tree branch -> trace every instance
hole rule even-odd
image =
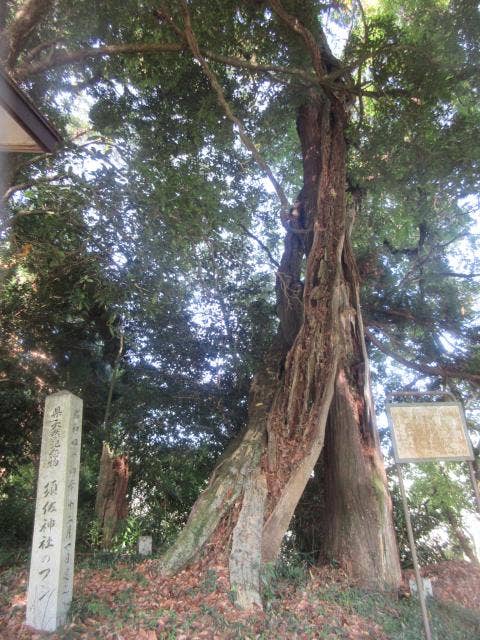
[[[94,130],[84,129],[72,135],[69,141],[64,141],[63,145],[58,147],[54,152],[41,154],[33,157],[22,163],[18,168],[21,169],[36,163],[50,157],[58,157],[61,153],[72,152],[74,153],[78,151],[83,150],[94,144],[108,145],[116,148],[120,151],[115,143],[104,136],[98,136],[81,143],[75,143],[76,140]],[[16,192],[38,185],[69,177],[68,174],[56,174],[58,175],[42,178],[11,186],[0,198],[6,203],[11,196]]]
[[[274,175],[271,169],[261,155],[252,139],[248,135],[242,122],[233,112],[225,97],[223,90],[215,74],[206,61],[201,52],[197,41],[192,29],[190,15],[186,0],[181,0],[184,18],[185,34],[186,39],[193,55],[200,65],[204,73],[207,77],[217,97],[217,100],[224,111],[227,117],[233,124],[237,128],[239,136],[244,145],[250,152],[257,163],[264,172],[270,181],[279,199],[282,209],[282,219],[286,215],[290,208],[290,203],[281,185]]]
[[[161,10],[157,9],[153,11],[154,15],[159,19],[160,23],[166,23],[170,29],[172,29],[177,36],[188,45],[184,31],[176,25],[173,17],[163,3],[160,3]]]
[[[355,0],[359,10],[363,26],[363,43],[365,48],[368,49],[369,35],[369,27],[363,5],[361,0]],[[363,125],[365,111],[364,106],[363,96],[360,92],[358,95],[358,114],[357,133],[360,133]],[[361,55],[359,60],[357,72],[357,86],[360,86],[362,82],[363,70],[363,65],[365,61]]]
[[[458,328],[455,324],[450,321],[445,319],[437,320],[432,324],[432,320],[428,318],[424,318],[417,316],[407,311],[392,309],[378,309],[374,307],[370,308],[368,306],[363,308],[367,315],[366,317],[365,324],[373,328],[378,328],[381,332],[387,336],[391,343],[397,343],[400,348],[401,345],[400,340],[388,330],[399,326],[399,321],[395,318],[401,318],[407,323],[413,323],[418,326],[439,332],[441,330],[451,332],[454,336],[459,337]],[[380,318],[386,322],[375,320],[372,318]]]
[[[104,57],[125,54],[142,54],[152,55],[158,53],[182,52],[188,49],[188,45],[179,43],[132,43],[130,44],[115,44],[79,49],[75,51],[58,51],[35,63],[21,65],[12,72],[17,80],[21,81],[43,72],[59,66],[76,63],[91,58]],[[331,81],[331,76],[324,76],[321,81],[315,76],[299,68],[253,62],[233,56],[226,56],[207,50],[202,50],[202,55],[207,59],[233,67],[246,70],[256,74],[267,73],[272,73],[294,77],[307,87],[324,84],[328,85]]]
[[[338,71],[339,62],[333,55],[330,49],[323,31],[320,31],[320,40],[321,46],[318,45],[317,40],[313,35],[310,30],[305,27],[296,16],[289,14],[285,9],[279,0],[270,0],[269,4],[276,15],[283,22],[292,30],[301,36],[310,54],[313,67],[319,79],[323,78],[328,69],[328,65],[334,66]]]
[[[472,382],[476,384],[480,384],[480,375],[470,373],[466,371],[440,366],[435,366],[417,363],[402,356],[377,338],[371,331],[365,328],[365,335],[366,339],[376,346],[381,352],[395,360],[406,367],[414,370],[429,376],[438,376],[444,378],[458,378]]]
[[[25,65],[35,59],[40,53],[46,49],[51,48],[58,44],[62,39],[58,37],[53,39],[43,42],[29,50],[22,58],[22,65]]]
[[[36,181],[34,180],[28,182],[15,185],[11,186],[5,193],[2,197],[3,201],[6,202],[9,200],[12,195],[19,191],[23,191],[31,187],[41,184],[49,183],[54,181],[60,179],[67,177],[65,174],[57,174],[57,175],[40,179]]]
[[[432,278],[433,277],[451,277],[467,279],[472,279],[480,277],[480,273],[472,273],[470,274],[466,273],[462,273],[447,271],[443,272],[439,272],[430,274]]]
[[[1,32],[5,29],[6,25],[7,16],[9,12],[10,6],[12,2],[12,0],[3,0],[0,4],[0,32]]]
[[[38,62],[24,66],[21,66],[14,70],[13,74],[18,81],[23,80],[37,74],[55,67],[79,62],[91,58],[133,53],[138,54],[144,53],[148,54],[172,52],[177,52],[185,50],[185,46],[175,43],[130,43],[128,44],[118,44],[106,45],[98,47],[85,48],[74,51],[58,51]]]
[[[269,248],[256,236],[251,232],[250,232],[248,228],[241,223],[238,223],[240,228],[244,231],[246,235],[255,241],[259,246],[267,255],[269,259],[270,263],[278,269],[280,268],[279,262],[274,258]]]
[[[405,310],[399,309],[382,309],[381,313],[390,316],[399,317],[409,321],[417,322],[419,320],[410,312]]]
[[[53,0],[25,0],[15,14],[14,19],[11,23],[0,35],[0,39],[2,43],[0,54],[1,59],[3,60],[6,68],[10,70],[15,64],[24,43],[33,30],[42,19],[50,10],[53,4]]]
[[[114,388],[117,380],[117,374],[122,356],[124,347],[124,334],[120,323],[119,342],[119,346],[118,351],[115,357],[113,369],[111,375],[104,416],[103,425],[103,430],[105,434],[105,439],[109,440],[109,421],[112,402]]]

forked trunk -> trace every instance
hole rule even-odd
[[[279,332],[263,369],[254,379],[249,400],[249,418],[246,430],[219,463],[207,488],[197,500],[186,526],[173,546],[163,558],[162,567],[165,572],[173,572],[200,556],[229,562],[231,586],[239,606],[248,607],[260,603],[259,588],[260,563],[275,560],[296,507],[323,447],[327,420],[335,387],[347,365],[346,352],[360,314],[350,284],[351,255],[347,243],[350,224],[346,203],[346,148],[344,135],[347,119],[343,102],[336,97],[315,94],[300,110],[297,125],[302,148],[305,184],[291,213],[284,252],[277,278],[277,305],[280,321]],[[392,584],[398,581],[399,571],[384,571],[386,581]],[[391,529],[389,515],[384,520],[379,526]],[[304,255],[306,259],[304,285],[301,278]]]

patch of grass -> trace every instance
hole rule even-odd
[[[331,587],[318,593],[320,599],[334,602],[346,610],[376,622],[380,625],[391,640],[417,640],[423,637],[423,626],[419,604],[416,598],[398,600],[387,595],[350,588]],[[428,607],[433,635],[440,640],[480,640],[480,615],[456,605],[443,603],[432,599],[428,599]]]
[[[262,578],[265,613],[234,620],[216,605],[217,599],[210,597],[197,597],[191,608],[182,608],[180,612],[169,609],[156,608],[162,603],[153,598],[149,579],[136,569],[136,563],[144,560],[134,556],[126,558],[116,554],[98,554],[80,558],[80,567],[94,568],[94,580],[98,579],[97,570],[105,567],[106,585],[111,579],[128,583],[114,585],[115,597],[103,590],[90,591],[88,595],[82,595],[82,589],[77,587],[72,605],[70,618],[75,626],[68,626],[60,637],[64,639],[79,637],[79,633],[99,634],[102,638],[106,627],[121,634],[122,627],[156,630],[158,639],[169,640],[179,636],[194,637],[201,631],[211,632],[211,637],[266,640],[301,637],[310,640],[325,638],[347,638],[350,631],[350,616],[354,614],[364,619],[365,623],[357,619],[351,624],[358,624],[374,638],[373,622],[380,626],[389,640],[419,640],[424,637],[419,604],[415,598],[399,600],[389,595],[348,587],[341,583],[310,582],[307,562],[295,562],[290,558],[274,565],[267,566]],[[432,632],[434,640],[480,640],[480,615],[456,605],[429,600],[428,605],[432,621]],[[10,612],[12,596],[24,589],[24,572],[19,576],[18,567],[10,567],[0,572],[0,608]],[[218,590],[221,599],[222,588],[215,571],[207,571],[193,590],[194,595],[208,596]],[[141,598],[145,587],[150,598]],[[81,579],[89,581],[89,569]],[[343,612],[348,618],[345,622]]]
[[[211,569],[208,569],[202,582],[200,588],[203,594],[204,593],[206,594],[215,592],[217,588],[217,583],[218,577],[215,571]]]
[[[0,547],[0,569],[2,569],[27,564],[29,557],[30,552],[29,548],[7,547]]]
[[[178,635],[176,630],[171,630],[166,632],[162,632],[159,636],[160,640],[177,640],[177,635]]]
[[[83,620],[87,618],[95,618],[95,617],[112,619],[116,615],[109,604],[94,596],[87,598],[82,596],[78,596],[73,598],[70,608],[70,615],[71,619],[76,619]]]
[[[305,585],[308,578],[307,563],[296,557],[291,558],[284,558],[275,563],[267,563],[262,569],[261,578],[262,598],[267,609],[274,602],[280,598],[282,590],[287,586],[296,589]]]
[[[212,621],[218,628],[223,629],[229,626],[224,617],[215,607],[202,604],[200,606],[200,611],[204,614],[208,614]]]
[[[126,624],[140,628],[155,629],[159,618],[168,615],[170,625],[177,625],[177,618],[175,612],[162,609],[138,610],[136,604],[132,602],[134,595],[134,589],[128,588],[116,594],[114,608],[110,603],[106,602],[95,596],[88,597],[78,596],[74,597],[70,608],[69,619],[81,623],[88,619],[96,619],[99,625],[107,620],[112,628],[120,629]]]
[[[118,554],[114,554],[110,552],[98,551],[100,552],[94,552],[90,554],[86,554],[78,555],[77,558],[76,569],[101,569],[113,567],[122,560]]]
[[[115,597],[116,604],[117,603],[121,605],[124,604],[129,604],[134,596],[134,592],[132,588],[130,587],[118,592]]]
[[[190,595],[195,595],[200,593],[206,595],[215,592],[217,589],[217,585],[218,577],[216,572],[212,569],[208,569],[205,574],[202,580],[198,586],[189,588],[186,592]]]
[[[19,565],[18,564],[5,568],[0,569],[0,636],[1,638],[2,621],[1,623],[2,608],[7,606],[10,611],[17,608],[21,608],[21,605],[14,605],[12,608],[11,601],[14,596],[22,594],[25,592],[26,586],[24,576],[25,562]]]
[[[128,566],[124,566],[122,562],[122,566],[117,566],[113,569],[111,578],[119,580],[124,580],[136,582],[139,586],[147,586],[149,583],[148,579],[142,574],[134,570],[131,562]]]
[[[134,566],[144,561],[144,557],[137,554],[123,554],[107,551],[98,551],[91,553],[78,555],[77,568],[82,569],[97,569],[112,568],[116,569],[119,564],[130,566]]]

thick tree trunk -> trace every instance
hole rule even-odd
[[[114,456],[107,443],[103,444],[95,508],[95,512],[100,524],[102,535],[102,546],[106,549],[110,548],[111,544],[119,523],[126,517],[128,510],[126,495],[128,486],[129,470],[127,458],[123,456]]]
[[[380,452],[370,434],[362,429],[364,400],[356,384],[350,378],[350,371],[342,368],[339,372],[329,418],[323,460],[324,500],[320,539],[320,558],[329,561],[335,560],[344,568],[350,577],[372,587],[383,588],[396,586],[400,579],[399,555],[393,528],[391,503],[386,486],[386,479]]]
[[[351,321],[350,327],[343,334],[343,352],[336,382],[334,400],[331,405],[323,458],[324,522],[321,553],[325,559],[336,559],[347,571],[350,576],[372,586],[380,587],[391,586],[400,580],[400,569],[398,551],[392,523],[392,507],[387,488],[387,481],[380,450],[370,389],[369,368],[359,301],[359,288],[353,253],[348,239],[344,253],[346,277],[349,283],[351,305],[356,312]]]
[[[353,298],[349,272],[351,255],[345,253],[350,223],[346,205],[346,148],[344,134],[347,120],[343,102],[336,97],[314,95],[299,111],[298,126],[304,163],[304,185],[292,214],[285,242],[285,249],[277,278],[277,296],[280,325],[277,338],[263,370],[255,377],[250,394],[248,426],[244,434],[219,463],[207,488],[199,498],[182,533],[163,559],[162,566],[165,573],[175,571],[200,555],[229,561],[231,586],[241,607],[248,607],[260,603],[258,582],[260,563],[276,559],[295,509],[323,447],[327,420],[335,387],[342,376],[338,365],[346,366],[346,353],[359,311]],[[400,575],[396,569],[381,572],[389,584],[396,584]],[[375,521],[382,527],[391,528],[391,519],[378,516]],[[303,287],[300,279],[304,254],[307,258]],[[386,502],[377,501],[384,511]],[[379,562],[387,563],[384,554]],[[377,485],[369,484],[373,493]],[[381,478],[382,496],[385,487]]]
[[[381,588],[396,586],[400,579],[399,557],[392,521],[392,507],[379,445],[370,390],[369,369],[359,299],[358,278],[349,239],[346,240],[344,252],[344,273],[349,286],[351,306],[356,312],[343,335],[343,352],[340,360],[333,399],[327,424],[324,449],[298,509],[295,526],[300,545],[322,561],[339,563],[350,577],[372,587]]]

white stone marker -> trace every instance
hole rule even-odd
[[[45,407],[33,540],[27,601],[26,624],[37,630],[54,631],[65,622],[72,598],[73,584],[74,550],[75,544],[83,400],[67,391],[61,391],[46,398]]]
[[[422,579],[423,585],[423,589],[426,597],[427,596],[433,597],[433,589],[431,579],[425,577]],[[409,585],[411,594],[418,597],[418,589],[417,584],[415,578],[409,578]]]
[[[138,554],[143,556],[147,556],[152,554],[152,536],[140,536],[138,540]]]

